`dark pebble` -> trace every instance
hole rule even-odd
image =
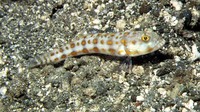
[[[190,10],[184,10],[180,15],[179,17],[182,19],[183,18],[185,18],[185,22],[184,25],[187,29],[189,27],[191,22],[192,16],[192,14]]]
[[[146,3],[148,2],[143,2],[143,3],[140,8],[139,11],[140,14],[148,13],[152,8],[151,8],[150,4]]]

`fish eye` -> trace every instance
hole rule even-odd
[[[141,38],[142,41],[147,42],[150,40],[150,36],[146,35],[143,35]]]

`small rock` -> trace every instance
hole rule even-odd
[[[132,70],[134,74],[140,75],[144,73],[144,68],[141,66],[134,66]]]
[[[95,19],[91,22],[96,25],[101,23],[102,22],[98,19]]]
[[[144,97],[142,96],[137,96],[136,99],[138,101],[144,101]]]
[[[182,9],[182,4],[183,6],[182,2],[175,0],[171,0],[170,2],[177,12],[178,11]]]
[[[3,96],[1,97],[5,97],[7,91],[7,87],[4,86],[0,88],[0,94]]]
[[[167,93],[167,91],[163,88],[159,88],[158,91],[163,97],[165,97]]]
[[[192,14],[190,10],[183,10],[185,11],[181,12],[180,16],[178,17],[183,18],[185,19],[184,24],[185,27],[188,27],[190,24],[192,20]]]
[[[192,52],[191,56],[188,60],[192,62],[199,58],[200,58],[200,53],[197,49],[197,47],[195,43],[192,47]]]
[[[173,16],[170,14],[168,14],[170,13],[164,10],[162,12],[161,10],[160,16],[164,18],[165,22],[169,23],[171,26],[176,26],[178,23],[178,19],[174,16]]]
[[[3,59],[3,51],[4,50],[0,49],[0,65],[6,64],[5,63]],[[1,39],[0,42],[1,44]]]
[[[96,93],[95,89],[91,87],[89,87],[83,90],[84,94],[91,97],[92,96]]]
[[[194,108],[194,101],[190,99],[187,103],[183,103],[183,106],[192,111]]]
[[[0,71],[0,77],[6,77],[8,72],[8,68],[4,68],[4,69],[1,70],[3,71]]]
[[[139,10],[140,14],[148,13],[152,8],[151,9],[150,3],[149,5],[146,1],[144,2],[143,3],[140,8]]]
[[[126,21],[123,19],[119,19],[121,20],[118,20],[116,24],[116,28],[121,29],[119,30],[123,30],[124,29],[126,25]]]

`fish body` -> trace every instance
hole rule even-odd
[[[31,68],[36,66],[43,65],[51,63],[57,63],[61,61],[66,59],[67,57],[71,57],[85,54],[98,53],[116,56],[124,56],[133,57],[147,54],[155,51],[162,47],[165,43],[165,40],[160,37],[156,32],[145,30],[147,31],[128,31],[113,33],[101,33],[82,35],[77,37],[66,45],[62,47],[58,48],[55,49],[42,55],[36,57],[30,60],[28,64],[28,67],[32,67]]]

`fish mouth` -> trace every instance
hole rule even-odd
[[[141,52],[137,50],[138,54],[139,55],[134,55],[136,56],[145,55],[156,51],[160,49],[160,47],[161,49],[163,45],[164,47],[165,41],[164,39],[161,40],[155,43],[155,46],[151,47],[153,46],[148,46],[146,50],[146,51]]]
[[[163,39],[162,40],[157,42],[155,46],[156,46],[154,51],[158,50],[158,49],[162,48],[162,45],[163,47],[166,41]]]
[[[148,47],[153,49],[151,50],[148,49],[147,52],[150,53],[158,50],[163,47],[161,46],[164,46],[165,42],[164,38],[163,40],[161,40],[157,42],[156,42],[154,47],[150,47],[150,46]]]

